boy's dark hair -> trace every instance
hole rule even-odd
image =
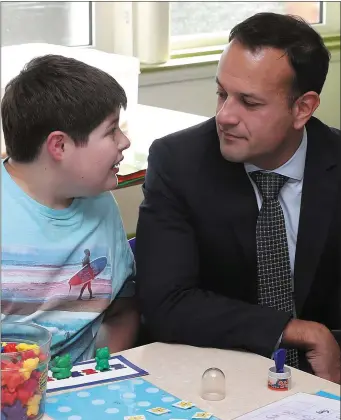
[[[322,90],[328,71],[330,58],[330,54],[321,37],[311,26],[300,17],[273,13],[258,13],[235,26],[230,33],[229,42],[235,39],[253,52],[263,47],[270,47],[283,50],[287,56],[295,74],[292,85],[292,95],[294,100],[308,91],[313,91],[320,94]]]
[[[7,154],[16,161],[28,163],[36,159],[44,142],[50,133],[57,130],[67,133],[74,141],[76,145],[83,145],[87,143],[89,134],[97,127],[111,114],[121,107],[126,108],[127,104],[127,98],[123,89],[113,77],[101,70],[74,59],[56,55],[47,55],[32,59],[18,75],[10,81],[6,87],[1,106],[2,122]]]

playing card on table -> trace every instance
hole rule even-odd
[[[212,416],[212,414],[207,412],[199,412],[195,413],[192,417],[192,419],[210,419]]]
[[[147,411],[153,414],[159,415],[164,414],[170,412],[170,410],[160,407],[154,407],[156,408],[148,409]]]
[[[178,401],[177,403],[171,404],[175,407],[183,409],[188,409],[193,407],[194,405],[194,404],[188,401]]]

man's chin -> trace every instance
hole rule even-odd
[[[223,158],[226,160],[233,163],[244,163],[246,160],[246,156],[242,153],[237,153],[236,151],[226,150],[226,148],[222,147],[220,148]]]

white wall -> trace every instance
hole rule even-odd
[[[340,120],[341,116],[340,105],[340,51],[333,54],[327,79],[323,90],[321,96],[321,105],[317,110],[315,114],[320,119],[327,124],[335,127],[340,128]]]
[[[216,86],[215,82],[216,64],[212,64],[206,66],[183,70],[163,71],[159,73],[148,73],[140,75],[139,99],[139,103],[207,116],[214,116],[216,101]],[[315,115],[327,124],[340,128],[340,52],[336,51],[332,55],[329,72],[321,97],[321,103]]]
[[[153,78],[153,74],[141,75],[139,94],[139,103],[149,105],[206,116],[213,116],[215,112],[216,102],[216,88],[215,79],[216,65],[208,66],[205,70],[211,74],[207,77],[199,79],[195,79],[193,74],[193,79],[172,82],[170,77],[175,75],[168,74],[158,75],[159,77],[164,76],[166,82],[158,84],[144,85],[144,83],[150,83],[150,79]],[[182,74],[180,69],[179,74]]]

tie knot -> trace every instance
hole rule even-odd
[[[275,173],[271,172],[272,173],[266,172],[257,171],[250,173],[250,176],[256,184],[261,194],[264,201],[273,200],[277,200],[280,191],[289,178],[280,174]]]

